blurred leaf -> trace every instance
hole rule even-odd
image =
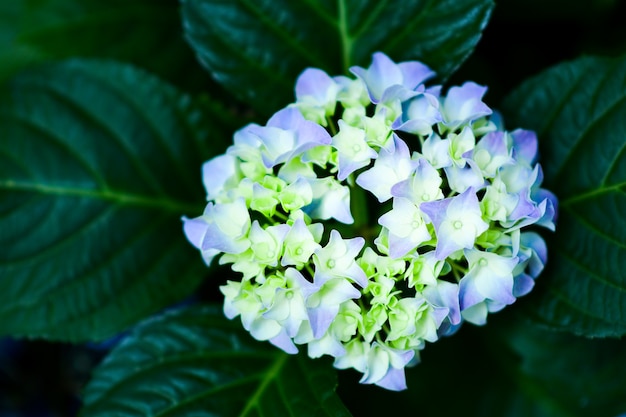
[[[403,1],[309,0],[305,1],[269,0],[256,1],[244,0],[183,0],[183,21],[188,40],[214,78],[262,113],[267,114],[292,101],[295,79],[302,70],[310,66],[320,68],[334,75],[347,72],[351,65],[368,66],[373,52],[383,51],[396,60],[418,59],[433,67],[442,79],[447,78],[473,50],[490,15],[493,5],[492,0],[445,0],[439,1],[417,0]]]
[[[558,65],[527,81],[508,97],[504,105],[505,120],[510,127],[519,126],[536,130],[539,136],[546,187],[554,191],[560,199],[557,233],[549,243],[549,265],[537,282],[537,287],[526,304],[527,314],[543,324],[587,336],[618,336],[626,334],[626,272],[624,260],[626,256],[626,216],[626,86],[626,57],[617,59],[586,57],[571,62]]]
[[[256,342],[243,330],[239,322],[225,319],[220,309],[209,307],[192,307],[151,320],[136,328],[132,335],[113,351],[95,372],[85,391],[82,415],[91,417],[112,415],[119,416],[270,416],[274,417],[289,416],[350,416],[334,392],[335,372],[327,361],[312,361],[303,355],[289,356],[270,344]]]
[[[142,318],[190,294],[202,278],[205,270],[198,254],[184,239],[180,218],[183,214],[194,216],[202,212],[204,194],[200,174],[202,161],[224,145],[219,141],[223,135],[191,99],[150,75],[127,65],[111,62],[75,60],[48,66],[18,76],[0,90],[0,261],[0,334],[74,341],[101,339],[120,331]],[[213,143],[204,143],[209,131]]]
[[[626,367],[626,340],[588,339],[563,333],[549,332],[530,325],[518,323],[512,326],[508,323],[505,330],[508,345],[519,358],[518,377],[547,404],[553,405],[553,409],[560,410],[562,414],[574,417],[616,416],[626,411],[626,375],[623,371]]]
[[[90,57],[111,58],[135,64],[185,88],[204,87],[207,79],[196,62],[192,51],[184,41],[180,22],[178,1],[173,0],[11,0],[0,2],[0,81],[27,66],[43,61],[74,57]]]

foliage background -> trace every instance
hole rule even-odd
[[[218,286],[229,275],[225,269],[206,271],[194,251],[186,246],[176,218],[201,211],[203,195],[199,175],[201,161],[224,149],[235,130],[250,121],[263,122],[273,107],[292,101],[284,86],[269,96],[255,94],[238,67],[223,57],[237,57],[233,45],[213,45],[202,35],[202,1],[188,1],[182,8],[177,0],[15,0],[0,4],[0,237],[0,334],[7,336],[0,344],[0,416],[74,416],[86,401],[83,415],[155,414],[186,415],[186,408],[159,403],[160,396],[184,402],[199,394],[199,409],[219,408],[225,415],[252,414],[260,409],[282,416],[294,409],[303,415],[341,415],[348,412],[357,417],[392,411],[417,415],[536,416],[618,416],[626,411],[626,343],[620,338],[626,331],[626,281],[623,252],[626,233],[624,192],[626,127],[626,2],[615,0],[498,0],[480,40],[478,28],[468,30],[478,43],[473,53],[455,71],[463,56],[448,59],[435,50],[423,60],[450,76],[449,85],[471,80],[489,86],[486,103],[503,111],[508,125],[538,130],[547,184],[562,200],[557,234],[548,237],[550,261],[535,290],[481,328],[466,326],[457,334],[425,349],[421,364],[407,372],[409,390],[398,394],[359,384],[356,373],[339,371],[337,396],[332,394],[334,373],[327,362],[281,357],[273,348],[254,342],[237,332],[237,323],[221,320],[215,308],[188,305],[220,303]],[[12,184],[32,172],[47,180],[70,170],[80,192],[59,200],[48,195],[33,200],[15,192]],[[21,124],[15,118],[45,125],[68,143],[89,138],[80,155],[90,161],[95,174]],[[205,388],[211,378],[223,387],[230,378],[250,378],[250,386],[239,385],[221,404]],[[465,14],[431,17],[415,33],[449,31]],[[235,398],[251,398],[268,379],[270,387],[263,399],[244,410],[229,409]],[[83,249],[106,255],[105,271],[124,270],[106,280],[88,279],[101,273]],[[329,72],[339,74],[346,65],[334,48],[318,58]],[[244,40],[266,43],[284,56],[284,66],[294,60],[290,46],[258,35]],[[421,43],[388,48],[394,58],[420,57]],[[91,185],[125,191],[94,202],[84,191]],[[174,310],[131,331],[109,337],[168,306]],[[224,368],[204,366],[220,353],[236,350],[244,356],[223,360]],[[304,380],[311,383],[284,396],[270,394],[282,382],[300,387]],[[280,21],[281,2],[260,2],[269,6],[262,16]],[[161,368],[152,365],[197,352],[183,365]],[[124,372],[144,358],[149,365],[143,378]],[[196,51],[204,63],[221,64],[213,80],[196,58]],[[358,47],[353,58],[367,61],[371,50]],[[99,308],[87,315],[77,296],[89,306],[92,299]],[[97,370],[93,370],[122,339],[126,341]],[[64,286],[70,275],[82,277],[71,291]],[[55,154],[64,161],[63,171],[48,164]],[[166,391],[166,382],[174,379],[182,389],[178,392]],[[45,247],[67,241],[68,246],[47,254]],[[111,390],[114,379],[139,378]],[[131,195],[157,196],[149,200],[124,200]],[[83,232],[93,217],[101,219],[90,232]],[[311,33],[333,38],[312,24]],[[130,203],[140,207],[130,216],[125,210]],[[119,246],[128,251],[127,258],[116,256]],[[97,59],[93,61],[62,61],[69,58]],[[59,188],[68,177],[59,175]],[[278,368],[277,378],[266,377]],[[457,4],[488,4],[468,1]]]

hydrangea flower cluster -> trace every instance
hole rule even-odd
[[[526,230],[533,225],[554,229],[556,197],[540,187],[543,173],[537,162],[537,138],[533,132],[524,130],[504,131],[496,114],[481,101],[487,89],[472,82],[450,88],[444,96],[441,86],[425,86],[425,82],[435,75],[427,66],[415,61],[396,64],[382,53],[375,53],[370,68],[351,67],[356,78],[331,77],[319,69],[306,69],[296,82],[296,102],[275,113],[264,127],[253,123],[236,132],[233,145],[224,154],[205,162],[202,172],[209,202],[202,216],[183,220],[186,238],[200,250],[207,264],[219,256],[219,264],[230,264],[242,277],[221,287],[226,317],[240,317],[243,326],[257,340],[267,340],[290,354],[298,352],[298,345],[306,345],[309,357],[333,356],[335,368],[353,368],[364,374],[360,382],[397,390],[406,389],[404,368],[418,362],[420,349],[442,336],[451,334],[465,321],[484,325],[488,313],[497,311],[529,292],[547,260],[546,244],[536,232]]]

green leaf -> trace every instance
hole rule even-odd
[[[242,328],[239,320],[227,321],[218,308],[197,306],[166,314],[147,322],[136,328],[132,335],[114,350],[96,370],[84,393],[84,407],[80,415],[92,417],[113,415],[118,416],[254,416],[327,416],[338,417],[350,415],[334,393],[335,373],[328,361],[312,361],[304,355],[290,356],[268,343],[255,342]]]
[[[13,0],[0,2],[0,80],[25,67],[45,60],[75,57],[95,57],[116,59],[140,66],[171,82],[179,82],[186,88],[196,87],[206,78],[197,64],[193,53],[183,38],[178,9],[180,4],[175,0],[88,0]]]
[[[519,126],[536,130],[540,138],[541,160],[545,175],[545,185],[559,196],[560,204],[556,235],[549,242],[548,268],[537,281],[537,287],[526,306],[528,314],[545,325],[588,336],[620,336],[626,334],[626,271],[623,261],[626,257],[626,216],[626,97],[626,58],[615,59],[592,57],[585,57],[550,69],[525,83],[509,96],[504,105],[505,120],[510,127]]]
[[[443,80],[448,77],[474,49],[489,18],[493,5],[492,0],[412,0],[408,1],[320,0],[292,1],[284,0],[238,1],[210,0],[183,0],[182,14],[187,38],[202,62],[217,80],[263,114],[268,114],[292,101],[295,79],[302,70],[310,66],[320,68],[334,75],[347,72],[351,65],[368,66],[373,52],[382,51],[397,60],[419,59],[435,69]]]
[[[550,332],[525,323],[508,321],[503,327],[506,344],[515,355],[515,375],[535,398],[535,402],[551,409],[551,415],[560,415],[574,417],[616,416],[626,412],[626,399],[623,394],[626,384],[626,375],[623,371],[626,367],[626,341],[609,339],[588,339],[564,333]]]
[[[191,99],[150,75],[127,65],[111,62],[75,60],[48,66],[16,77],[0,91],[0,274],[0,334],[72,341],[102,339],[122,330],[142,318],[188,295],[202,279],[205,270],[198,254],[184,239],[180,217],[200,215],[205,194],[201,181],[201,164],[211,153],[210,148],[221,150],[220,133]],[[209,132],[214,143],[203,143]]]

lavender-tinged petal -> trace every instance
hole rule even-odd
[[[407,62],[399,63],[398,66],[403,76],[403,85],[410,89],[414,89],[437,74],[424,64],[416,61],[409,61]]]
[[[397,118],[392,125],[392,129],[422,135],[429,135],[432,131],[432,126],[443,120],[439,109],[439,102],[437,98],[430,94],[425,93],[417,96],[408,101],[404,102],[402,106],[403,110],[402,115]]]
[[[504,132],[489,132],[479,141],[471,152],[471,157],[486,176],[490,178],[494,178],[500,167],[506,164],[510,164],[514,163],[507,146]]]
[[[473,324],[478,325],[482,325],[486,324],[488,312],[487,306],[485,302],[481,302],[470,307],[462,311],[462,316],[464,320]]]
[[[374,384],[392,391],[401,391],[407,389],[407,387],[404,368],[398,369],[390,367],[386,375]]]
[[[450,152],[450,139],[441,139],[437,134],[433,134],[425,141],[422,150],[422,154],[431,165],[436,169],[448,167],[453,164]]]
[[[346,277],[364,289],[367,285],[367,277],[364,271],[355,262],[350,268],[346,270]],[[356,299],[358,297],[351,297]]]
[[[459,324],[461,320],[459,298],[459,285],[457,284],[439,280],[436,287],[428,286],[423,290],[423,295],[430,304],[435,307],[444,307],[448,309],[448,317],[451,324],[454,325]]]
[[[373,167],[359,175],[355,181],[358,185],[374,194],[380,203],[392,198],[391,189],[395,184],[408,178],[415,166],[415,162],[411,160],[409,149],[405,142],[394,134],[394,150],[392,153],[382,148]]]
[[[286,333],[284,328],[278,335],[270,339],[269,338],[269,342],[275,346],[281,349],[285,352],[289,354],[297,354],[298,350],[290,337]]]
[[[493,300],[506,305],[511,304],[516,300],[513,294],[513,280],[512,276],[504,277],[498,276],[492,277],[475,270],[470,270],[461,280],[459,284],[459,296],[461,309],[464,310],[487,299]]]
[[[329,98],[329,92],[337,88],[335,81],[325,72],[316,68],[307,68],[301,73],[296,82],[295,90],[298,101],[306,96],[311,96],[315,98],[318,103],[323,104],[327,102]]]
[[[461,193],[470,188],[481,189],[486,183],[486,182],[479,167],[478,169],[475,162],[467,159],[465,167],[460,168],[454,165],[449,166],[444,168],[445,173],[450,187],[455,192]]]
[[[453,126],[474,120],[492,113],[492,111],[486,104],[482,102],[482,98],[488,89],[473,82],[465,82],[461,87],[451,87],[444,101],[444,116],[445,124],[449,126]]]
[[[292,130],[296,130],[301,122],[306,120],[299,110],[293,107],[286,107],[276,112],[268,121],[266,125],[268,127],[273,127],[278,129],[291,131]]]
[[[396,259],[403,257],[405,255],[410,251],[417,247],[417,244],[415,244],[410,240],[405,237],[399,237],[393,234],[394,233],[389,233],[389,256]]]
[[[316,282],[311,282],[306,279],[299,271],[294,268],[288,268],[285,272],[285,277],[295,284],[299,289],[302,295],[305,300],[311,295],[318,292],[322,285],[322,283]]]
[[[467,273],[461,280],[459,284],[459,294],[460,306],[461,310],[464,310],[485,300],[485,296],[478,290],[476,283],[475,284],[476,278],[472,273]]]
[[[296,142],[293,150],[290,155],[290,157],[301,154],[317,146],[331,144],[332,140],[328,132],[321,126],[316,123],[302,119],[300,123],[297,126],[295,131],[296,135]]]
[[[206,234],[208,229],[208,225],[206,221],[201,217],[190,219],[183,217],[183,226],[184,232],[188,240],[192,245],[198,249],[202,249],[202,243]]]
[[[554,231],[555,227],[554,223],[557,219],[558,207],[558,200],[556,196],[551,192],[547,190],[543,189],[539,189],[535,190],[532,190],[531,197],[533,200],[542,202],[546,200],[546,208],[545,212],[536,224],[547,228],[550,230]]]
[[[388,57],[382,53],[378,52],[373,54],[372,64],[367,70],[363,68],[355,66],[350,68],[351,72],[363,81],[367,88],[370,99],[373,103],[377,104],[384,92],[389,87],[398,84],[402,85],[403,77],[402,70]]]
[[[216,198],[224,189],[227,182],[236,175],[236,158],[228,154],[224,154],[211,159],[202,165],[202,171],[203,183],[207,193],[207,199],[211,200]]]
[[[509,133],[512,139],[513,157],[520,163],[524,163],[532,166],[536,161],[538,148],[538,142],[536,134],[534,131],[519,129],[517,129]]]
[[[439,228],[442,222],[446,217],[446,212],[448,207],[452,201],[451,197],[446,199],[429,202],[422,203],[420,206],[420,210],[427,215],[429,220],[432,222],[436,229]]]
[[[547,247],[543,238],[536,233],[532,232],[521,233],[520,240],[521,247],[530,248],[532,252],[528,265],[529,272],[531,277],[536,278],[542,271],[547,261]]]
[[[204,250],[215,249],[226,253],[237,254],[243,252],[249,247],[250,243],[248,240],[236,240],[232,237],[222,232],[216,223],[209,223],[207,226],[207,230],[203,240],[201,249]]]
[[[336,358],[343,356],[346,352],[346,350],[340,342],[338,341],[328,332],[318,339],[315,339],[308,342],[308,349],[307,353],[310,358],[317,358],[322,356],[326,354]]]
[[[250,333],[255,339],[260,341],[269,340],[279,335],[284,330],[276,321],[272,320],[267,320],[261,317],[255,317],[249,324],[247,329]]]
[[[434,226],[438,241],[435,251],[436,258],[442,260],[457,250],[473,247],[476,238],[488,229],[488,225],[483,219],[476,193],[473,188],[469,188],[461,194],[457,196],[438,201],[421,203],[420,208],[430,219]]]
[[[332,322],[337,315],[339,310],[339,304],[335,305],[326,305],[311,309],[308,310],[309,315],[309,319],[311,326],[315,339],[318,339],[324,335],[330,326]]]
[[[535,284],[534,279],[530,276],[526,274],[522,273],[514,277],[514,283],[512,292],[514,297],[519,297],[523,296],[527,294],[531,291]]]
[[[313,200],[311,204],[301,209],[315,219],[326,219],[333,218],[345,224],[352,224],[354,220],[350,211],[350,191],[348,187],[342,185],[328,176],[327,178],[309,180],[313,191]]]
[[[400,107],[399,103],[401,103],[414,97],[422,93],[421,91],[415,91],[406,87],[403,85],[392,85],[385,90],[382,96],[379,101],[379,109],[382,104],[392,107],[396,105]]]

